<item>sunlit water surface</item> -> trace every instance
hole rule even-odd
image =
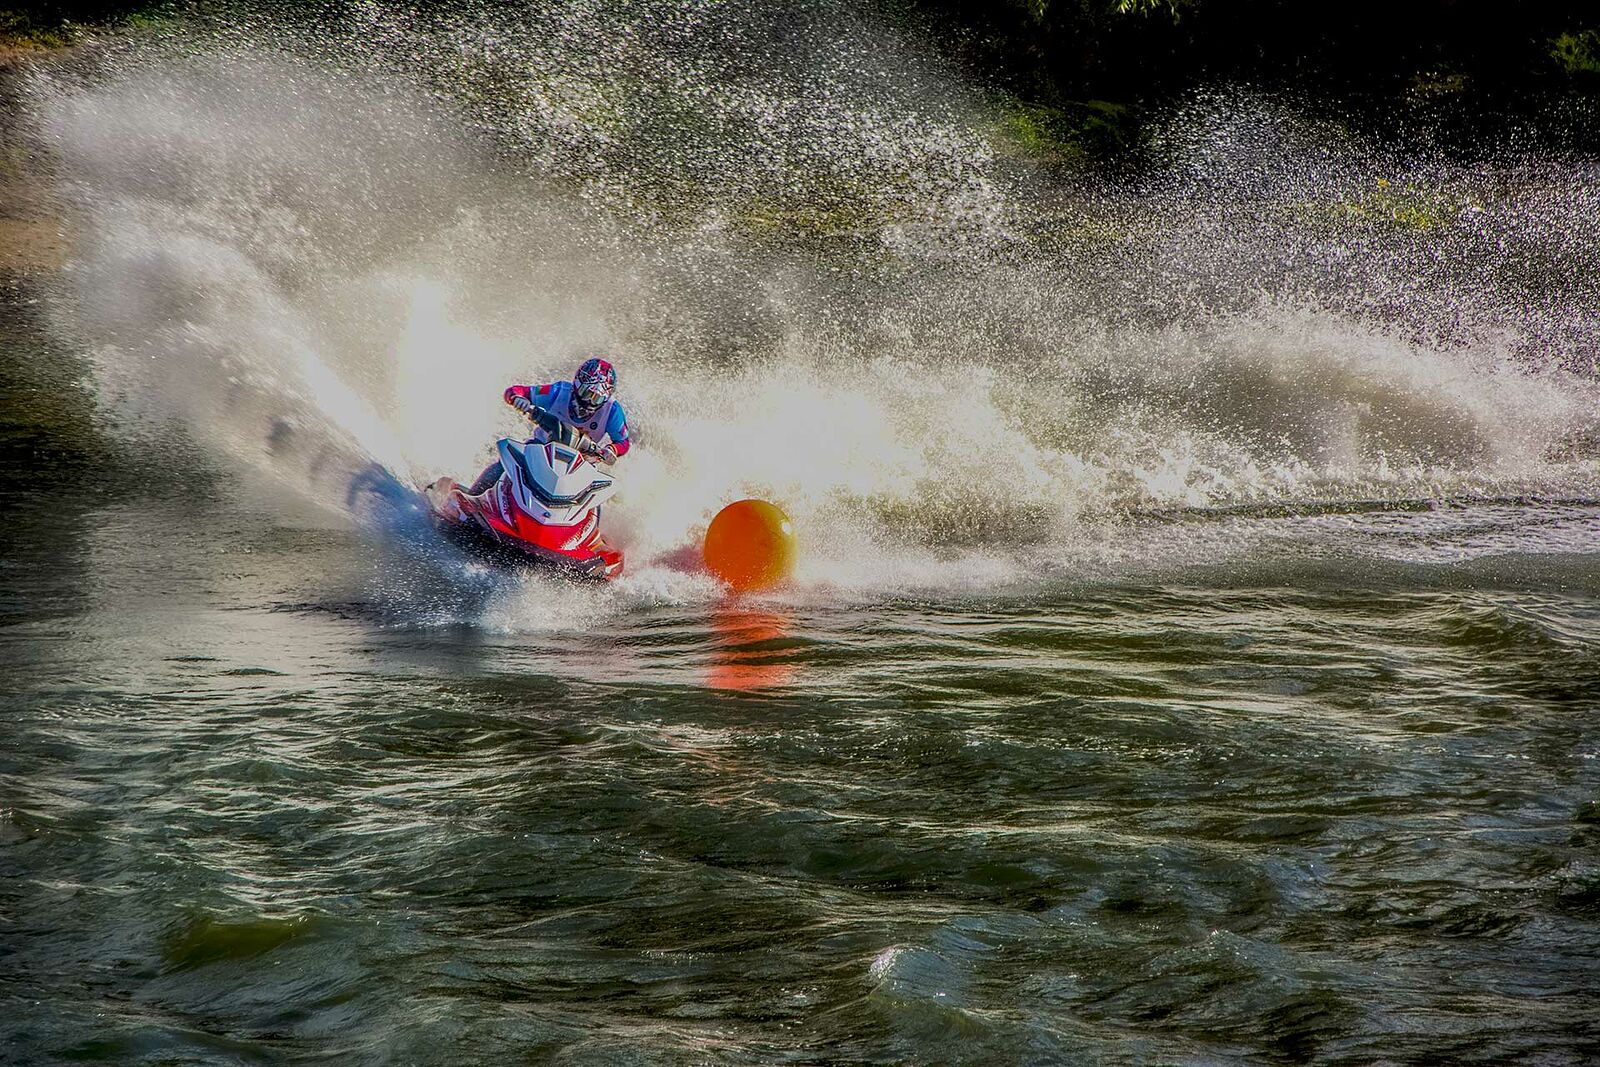
[[[629,604],[539,583],[480,595],[512,598],[498,625],[465,621],[414,591],[370,597],[389,561],[350,534],[288,527],[208,501],[137,492],[52,512],[45,496],[12,490],[4,583],[4,966],[8,1058],[24,1063],[485,1062],[921,1062],[1588,1061],[1597,1051],[1595,984],[1600,972],[1600,579],[1591,554],[1513,551],[1448,562],[1394,560],[1407,535],[1375,528],[1306,562],[1274,555],[1128,575],[1015,582],[987,593]],[[1595,539],[1600,507],[1570,504],[1521,521]],[[546,602],[594,605],[590,626],[538,626]],[[1457,515],[1515,536],[1518,520],[1484,507]]]

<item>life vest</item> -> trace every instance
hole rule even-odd
[[[586,419],[578,420],[572,415],[573,384],[569,381],[552,382],[549,393],[535,396],[535,402],[572,430],[579,431],[598,444],[606,435],[606,428],[615,405],[614,399],[608,398]],[[548,436],[541,429],[534,439],[542,441]]]

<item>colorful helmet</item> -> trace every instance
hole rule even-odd
[[[575,416],[586,419],[613,395],[616,382],[616,374],[611,364],[604,359],[592,358],[584,362],[576,372],[573,382],[572,404]]]

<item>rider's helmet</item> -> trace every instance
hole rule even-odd
[[[577,371],[573,380],[573,390],[571,404],[573,415],[580,419],[587,419],[613,394],[616,382],[616,374],[611,364],[604,359],[592,358],[584,362]]]

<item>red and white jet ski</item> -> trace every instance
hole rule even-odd
[[[562,443],[501,439],[496,443],[503,471],[496,482],[480,494],[470,495],[452,478],[439,478],[422,492],[443,535],[469,551],[498,563],[536,567],[579,578],[611,579],[623,570],[623,552],[606,542],[599,532],[599,505],[616,491],[615,479],[592,463],[577,447]]]

